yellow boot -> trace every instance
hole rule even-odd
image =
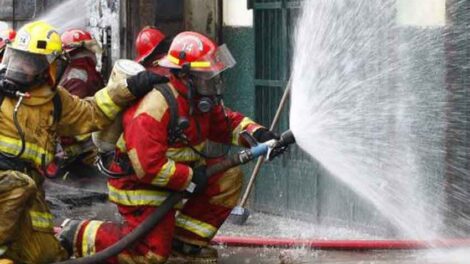
[[[0,259],[0,264],[14,264],[14,262],[12,260],[8,259]]]

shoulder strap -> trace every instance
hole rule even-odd
[[[155,86],[155,89],[161,93],[165,99],[169,107],[170,115],[169,125],[168,130],[168,138],[170,143],[173,143],[178,139],[179,135],[177,134],[178,128],[178,105],[175,97],[172,91],[171,92],[171,87],[166,84],[160,84]]]
[[[61,115],[62,111],[62,104],[60,96],[58,92],[54,95],[53,99],[53,108],[54,106],[53,115],[53,119],[54,123],[58,123],[60,120]]]

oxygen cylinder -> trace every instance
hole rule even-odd
[[[92,137],[93,143],[97,146],[99,153],[106,153],[115,150],[115,145],[121,134],[123,129],[122,126],[122,113],[120,113],[115,119],[111,126],[101,131],[96,132],[92,133]],[[146,70],[143,66],[131,60],[121,59],[116,61],[111,72],[110,77],[108,81],[107,86],[120,84],[124,80],[131,76],[135,75],[140,72]]]

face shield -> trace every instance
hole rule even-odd
[[[196,61],[190,63],[190,69],[192,74],[197,77],[205,80],[209,80],[218,75],[227,69],[232,68],[236,64],[235,60],[225,44],[219,46],[215,52],[215,53],[207,55],[201,58]]]
[[[30,87],[39,83],[45,80],[45,72],[48,68],[51,63],[55,60],[55,56],[48,56],[40,54],[30,53],[8,47],[7,46],[3,59],[2,64],[4,64],[6,69],[5,77],[6,79],[22,86]]]
[[[236,62],[232,55],[225,44],[219,46],[215,53],[200,60],[201,62],[191,62],[191,69],[190,73],[193,78],[193,83],[197,90],[199,94],[204,95],[220,95],[223,93],[222,84],[220,73],[234,66]],[[204,62],[210,62],[209,67],[204,67]],[[197,65],[199,63],[202,65]]]
[[[212,78],[207,80],[203,79],[191,74],[192,84],[196,89],[197,93],[204,96],[209,96],[222,95],[223,93],[223,89],[222,80],[220,76],[220,75],[215,76]]]

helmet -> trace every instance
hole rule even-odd
[[[154,52],[159,44],[165,39],[165,35],[157,29],[153,27],[147,26],[142,29],[139,33],[136,39],[135,45],[137,54],[136,62],[141,63]]]
[[[61,35],[61,40],[65,51],[69,52],[76,49],[76,48],[85,46],[85,42],[89,42],[94,40],[91,34],[87,31],[80,29],[70,29],[66,31]]]
[[[102,54],[102,48],[100,44],[91,34],[90,32],[80,29],[70,29],[65,32],[61,35],[61,39],[63,43],[63,48],[66,52],[70,53],[80,48],[84,48],[96,54]]]
[[[2,51],[8,43],[10,43],[15,39],[16,35],[16,31],[12,29],[5,29],[7,30],[2,30],[0,33],[0,51]]]
[[[19,30],[13,42],[7,46],[3,60],[6,67],[6,71],[5,75],[6,79],[22,85],[30,86],[39,82],[45,80],[45,74],[46,70],[50,69],[51,64],[55,63],[57,59],[62,53],[62,44],[60,36],[52,26],[42,21],[36,21],[25,25]]]
[[[216,45],[211,39],[199,33],[187,31],[189,32],[182,32],[175,37],[166,56],[158,62],[160,66],[169,68],[178,69],[187,68],[192,73],[203,79],[207,80],[212,78],[225,70],[234,66],[236,62],[235,61],[225,44],[218,47]]]

